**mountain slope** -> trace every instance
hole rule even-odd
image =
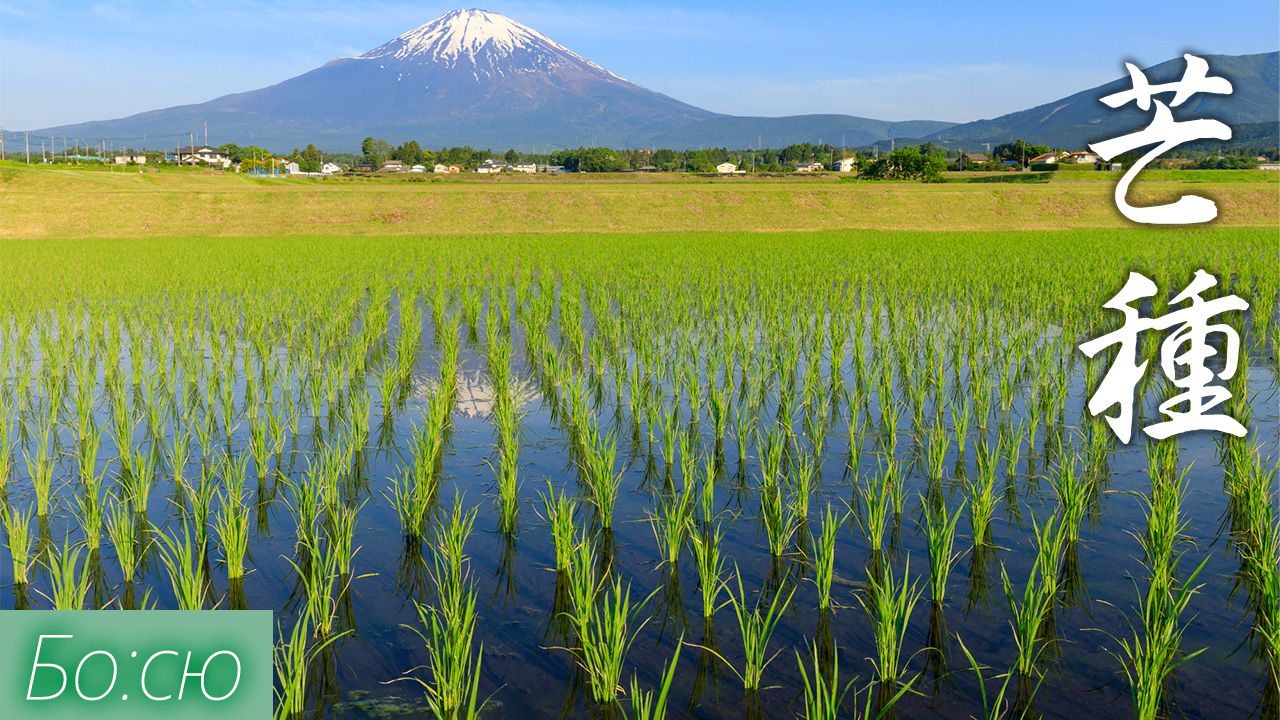
[[[340,59],[270,87],[221,97],[208,102],[142,113],[122,119],[83,123],[37,131],[48,136],[111,139],[116,146],[128,144],[171,148],[193,133],[199,141],[206,123],[211,141],[255,144],[282,150],[311,142],[330,150],[354,150],[367,135],[379,136],[397,143],[414,139],[427,146],[457,145],[542,151],[583,145],[695,147],[738,143],[776,145],[820,139],[857,145],[898,136],[900,131],[918,135],[944,128],[948,123],[900,124],[839,115],[820,115],[785,118],[744,118],[715,114],[631,83],[529,28],[499,14],[478,10],[457,10],[407,32],[357,57]]]
[[[122,119],[52,128],[50,134],[77,136],[151,136],[185,134],[208,122],[210,137],[280,147],[310,142],[335,149],[354,149],[367,134],[401,141],[413,138],[428,145],[459,144],[526,147],[590,144],[620,144],[709,118],[714,114],[643,88],[609,72],[533,30],[503,16],[479,10],[459,10],[414,29],[356,58],[342,58],[268,88],[221,97],[209,102],[149,112]]]
[[[836,114],[812,114],[769,118],[755,117],[719,116],[654,136],[649,143],[656,147],[724,147],[741,149],[755,147],[781,147],[792,144],[820,141],[838,146],[857,147],[897,138],[916,138],[951,127],[952,123],[925,120],[893,122]]]
[[[1063,148],[1083,148],[1090,142],[1117,136],[1146,126],[1150,119],[1149,113],[1138,110],[1133,103],[1114,110],[1102,104],[1099,98],[1132,87],[1128,76],[1036,107],[990,119],[955,125],[933,134],[929,139],[954,147],[975,147],[982,143],[1002,143],[1017,139]],[[1249,55],[1202,55],[1208,62],[1211,75],[1225,77],[1233,83],[1233,93],[1229,96],[1202,94],[1193,97],[1175,110],[1175,119],[1216,117],[1233,126],[1275,121],[1279,118],[1280,52]],[[1152,84],[1175,81],[1181,78],[1186,63],[1181,57],[1145,69]]]

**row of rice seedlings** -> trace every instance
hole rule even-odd
[[[465,546],[474,525],[475,510],[464,511],[461,497],[456,495],[452,510],[439,528],[432,549],[432,578],[437,588],[435,605],[430,606],[414,602],[419,620],[425,631],[406,625],[425,642],[429,658],[430,681],[408,676],[426,690],[426,699],[434,717],[443,719],[476,718],[485,703],[479,697],[479,683],[483,658],[483,645],[472,651],[477,620],[475,587],[470,575],[469,561],[465,553]]]
[[[1033,523],[1036,555],[1021,595],[1017,594],[1002,563],[1000,568],[1002,585],[1010,613],[1017,651],[1016,671],[1022,679],[1032,678],[1037,664],[1043,652],[1044,629],[1050,618],[1057,596],[1059,569],[1066,535],[1057,516],[1050,516],[1043,524]]]
[[[311,617],[304,611],[291,628],[287,637],[279,629],[280,639],[273,649],[273,664],[276,677],[274,719],[279,720],[297,720],[305,716],[307,705],[310,668],[315,658],[350,630],[312,641]]]
[[[1280,513],[1275,512],[1280,495],[1276,488],[1276,466],[1266,467],[1256,446],[1252,450],[1241,440],[1231,438],[1224,443],[1227,471],[1228,511],[1232,540],[1241,560],[1240,578],[1247,591],[1247,599],[1253,611],[1253,627],[1259,653],[1266,664],[1275,695],[1280,697]]]
[[[1181,553],[1176,549],[1184,538],[1186,523],[1181,516],[1181,507],[1186,493],[1185,472],[1177,472],[1175,447],[1166,441],[1150,446],[1152,486],[1151,498],[1147,502],[1147,533],[1138,539],[1143,548],[1151,581],[1140,606],[1141,626],[1134,629],[1131,638],[1116,638],[1120,649],[1112,653],[1121,662],[1129,685],[1135,716],[1144,720],[1157,718],[1164,713],[1163,704],[1170,678],[1177,667],[1199,654],[1202,650],[1184,654],[1181,646],[1183,630],[1181,615],[1199,588],[1194,581],[1203,568],[1207,558],[1184,581],[1177,576]]]

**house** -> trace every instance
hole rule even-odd
[[[438,163],[434,165],[433,173],[442,174],[459,173],[463,169],[458,165],[447,165]]]
[[[1116,162],[1112,162],[1107,165],[1106,169],[1109,171],[1118,172],[1123,170],[1123,164]]]
[[[231,162],[227,155],[221,151],[207,146],[178,149],[177,158],[178,164],[193,166],[201,165],[216,166],[225,169],[230,168]]]
[[[139,153],[129,153],[127,154],[119,154],[114,156],[113,161],[115,165],[142,164],[146,164],[146,155]]]
[[[1048,152],[1036,156],[1027,160],[1031,164],[1056,164],[1058,160],[1057,154],[1052,152]]]
[[[716,165],[716,172],[720,174],[738,174],[742,172],[738,170],[738,168],[736,164],[728,162],[724,162]]]
[[[567,172],[563,165],[543,165],[539,167],[539,172],[550,173],[563,173]]]
[[[425,166],[420,164],[415,164],[410,168],[409,172],[416,173],[421,173],[425,172]]]
[[[848,157],[836,161],[833,165],[833,170],[837,172],[851,172],[855,170],[857,165],[857,161],[856,157]]]
[[[406,168],[403,162],[398,160],[387,160],[382,166],[379,171],[382,172],[405,172]]]
[[[486,174],[499,173],[511,167],[505,162],[492,159],[485,159],[477,168],[476,173]]]
[[[537,172],[537,165],[533,163],[525,163],[523,164],[515,164],[510,166],[510,169],[515,172],[527,173],[528,174],[533,174]]]
[[[954,163],[953,168],[957,170],[964,170],[968,169],[972,166],[979,166],[986,165],[989,161],[989,157],[983,153],[962,153],[956,159]]]
[[[1063,162],[1075,164],[1096,164],[1101,162],[1101,158],[1095,153],[1087,151],[1071,151],[1063,158]]]
[[[368,163],[363,163],[355,165],[353,169],[357,172],[366,173],[372,173],[375,169],[373,165]]]
[[[282,160],[280,160],[285,173],[290,175],[301,174],[300,166],[297,162]]]
[[[797,163],[795,167],[794,171],[798,173],[806,173],[819,172],[825,169],[822,163],[814,162],[808,163]]]
[[[330,162],[325,162],[321,168],[321,173],[327,175],[335,174],[342,172],[342,168],[337,164]]]

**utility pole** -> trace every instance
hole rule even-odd
[[[204,139],[204,145],[208,147],[208,136],[207,121],[203,121]]]
[[[5,160],[4,135],[3,128],[0,128],[0,161]]]
[[[24,151],[26,165],[30,163],[29,132],[24,130]]]

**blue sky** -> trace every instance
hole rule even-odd
[[[1179,0],[1158,2],[1077,0],[1052,7],[1026,2],[770,2],[626,3],[605,1],[564,3],[487,1],[478,6],[508,15],[632,81],[707,109],[734,114],[767,115],[836,112],[890,120],[927,119],[962,121],[991,117],[1051,100],[1119,76],[1124,58],[1150,65],[1189,51],[1235,54],[1280,49],[1280,4],[1273,0],[1208,3]],[[121,116],[265,86],[306,71],[334,57],[358,54],[463,3],[372,1],[367,2],[216,0],[201,2],[27,2],[0,0],[0,127],[22,129]]]

